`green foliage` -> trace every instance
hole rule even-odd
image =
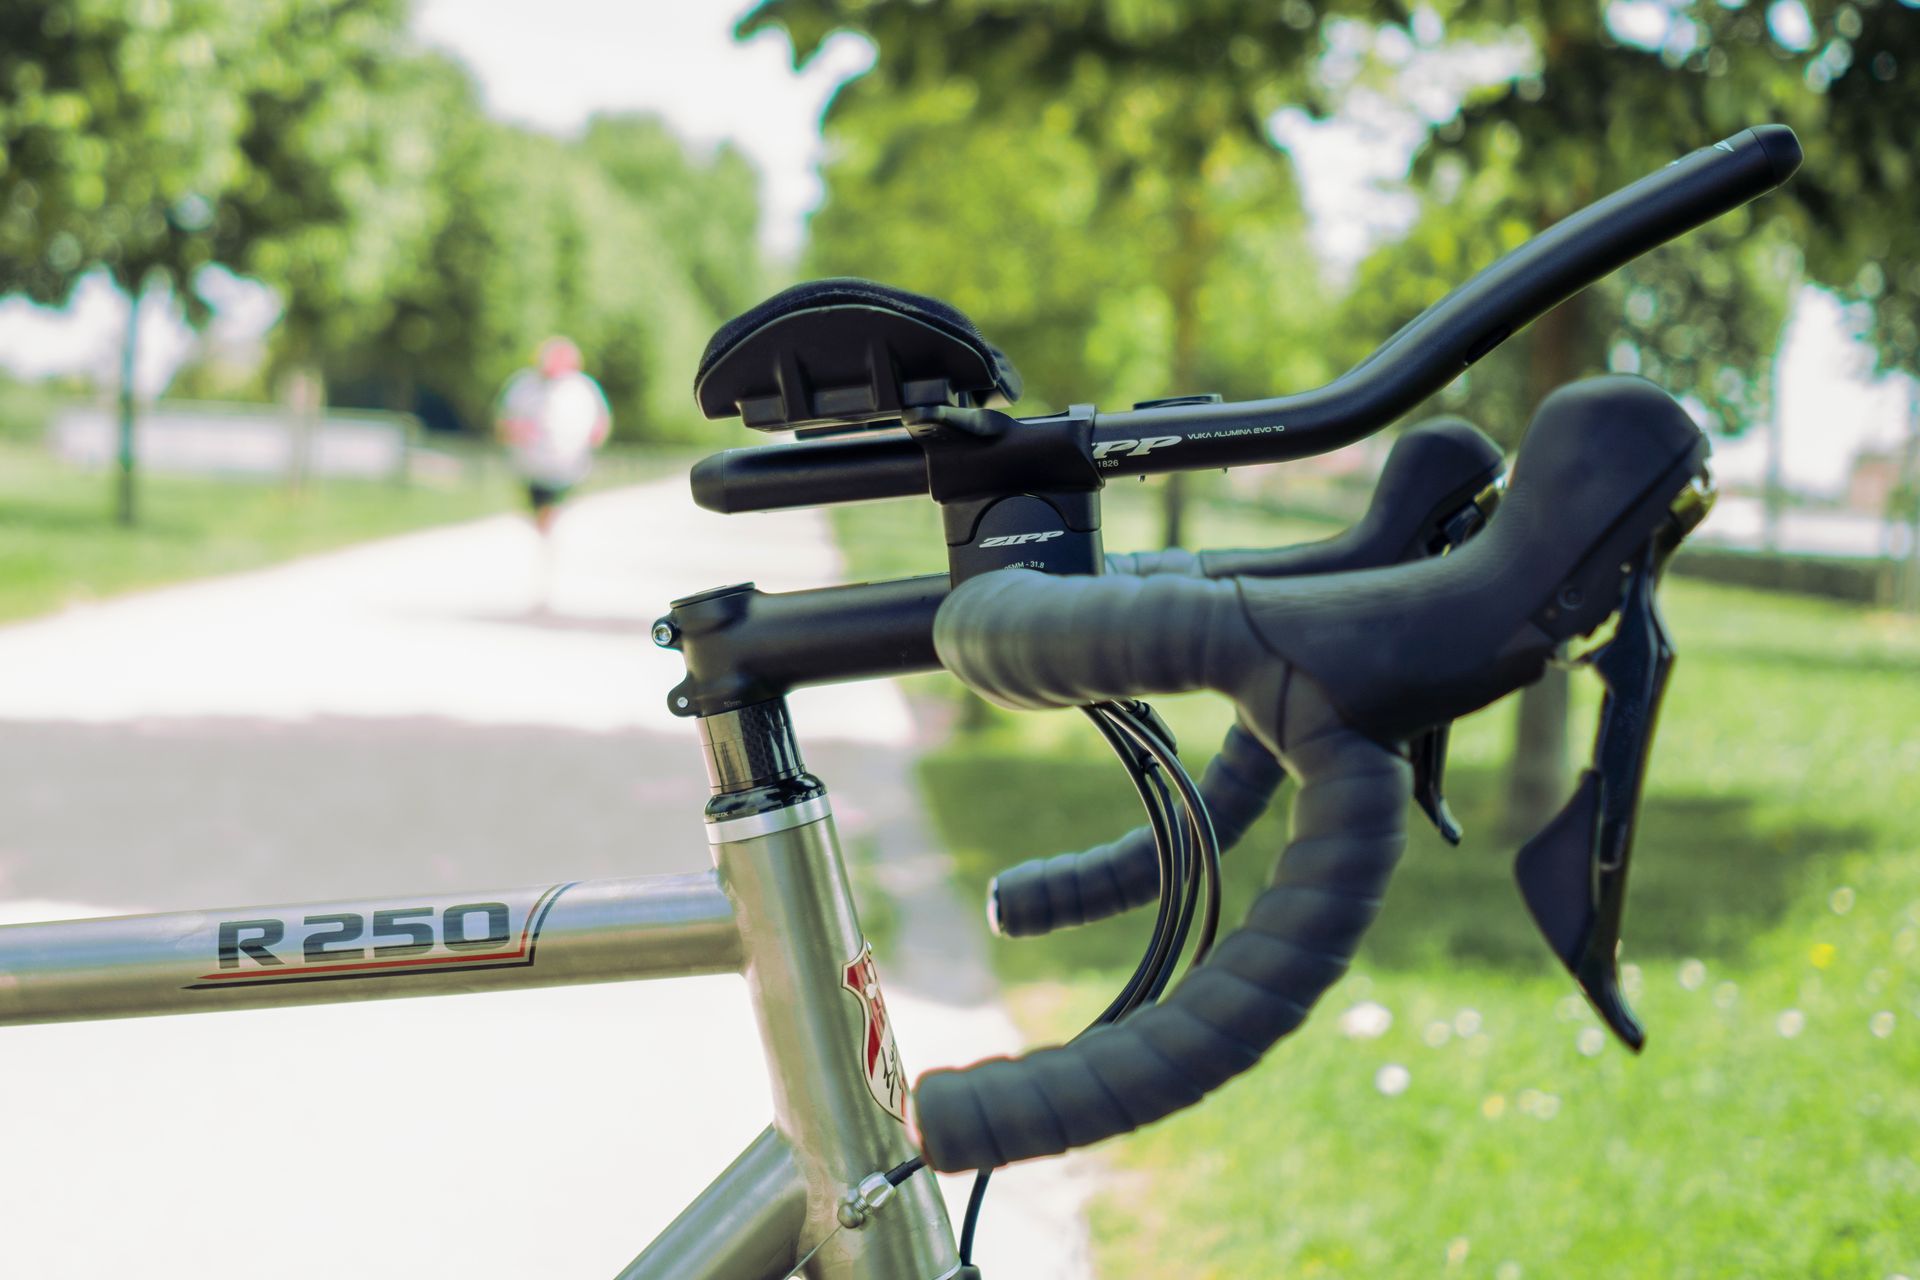
[[[1881,0],[1877,3],[1816,5],[1813,39],[1798,59],[1809,94],[1798,102],[1806,117],[1801,136],[1807,141],[1807,163],[1791,191],[1805,218],[1800,238],[1810,278],[1870,308],[1866,336],[1875,347],[1880,368],[1920,375],[1920,153],[1916,152],[1913,120],[1920,114],[1920,11],[1902,0]]]
[[[831,0],[768,0],[741,23],[743,34],[779,25],[803,64],[833,29],[860,30],[879,46],[875,68],[839,91],[827,114],[829,200],[812,224],[810,267],[822,272],[868,275],[935,294],[959,305],[1016,359],[1037,400],[1048,403],[1214,389],[1236,395],[1272,392],[1278,383],[1310,381],[1324,369],[1304,335],[1317,281],[1289,264],[1304,259],[1301,216],[1291,170],[1268,136],[1264,120],[1304,82],[1304,67],[1318,47],[1312,7],[1094,3],[855,4]]]
[[[604,384],[613,410],[616,436],[627,439],[687,439],[701,431],[688,394],[692,373],[706,337],[734,307],[758,291],[759,263],[752,247],[753,191],[727,158],[700,172],[654,120],[595,123],[599,147],[563,141],[454,112],[435,155],[431,185],[445,209],[415,269],[390,283],[391,317],[333,353],[327,368],[336,385],[352,387],[361,398],[409,408],[422,391],[441,396],[468,425],[486,426],[493,398],[512,371],[529,363],[540,339],[563,332],[581,345],[588,369]],[[704,172],[710,216],[724,229],[690,245],[647,202],[682,200],[675,183]],[[619,154],[621,130],[654,136],[671,150],[650,170],[630,164],[619,178],[599,158]]]
[[[407,7],[398,0],[265,0],[241,6],[198,0],[132,4],[117,0],[61,0],[50,4],[10,6],[0,18],[0,288],[25,291],[40,301],[61,301],[82,273],[106,265],[123,288],[139,288],[158,275],[198,318],[205,312],[191,286],[196,269],[215,260],[261,277],[287,295],[287,326],[306,347],[359,322],[408,248],[418,242],[428,210],[415,180],[431,145],[406,97],[411,81],[402,53]]]
[[[246,125],[239,144],[247,166],[220,211],[220,260],[278,289],[284,306],[277,343],[283,360],[312,365],[324,351],[383,322],[391,305],[390,282],[417,260],[440,208],[430,181],[439,111],[455,99],[434,64],[418,65],[403,53],[407,7],[403,0],[299,0],[261,34],[246,64],[252,73],[241,92]]]
[[[1611,367],[1639,372],[1706,407],[1724,429],[1737,431],[1768,414],[1771,366],[1787,304],[1805,262],[1812,279],[1876,304],[1874,330],[1885,362],[1903,368],[1920,356],[1913,299],[1920,296],[1920,273],[1906,269],[1920,220],[1906,119],[1920,106],[1911,78],[1893,72],[1920,59],[1920,15],[1894,2],[1816,6],[1809,43],[1788,47],[1759,5],[1702,5],[1667,11],[1664,37],[1651,43],[1627,43],[1607,31],[1601,6],[1458,0],[1439,8],[1453,39],[1476,42],[1522,36],[1534,54],[1520,74],[1472,93],[1457,114],[1436,123],[1410,174],[1422,206],[1413,232],[1363,263],[1349,306],[1349,356],[1523,239],[1605,193],[1684,153],[1753,124],[1775,121],[1795,126],[1807,151],[1806,164],[1786,188],[1628,266],[1475,368],[1456,394],[1489,429],[1515,440],[1533,405],[1554,383]]]
[[[321,368],[344,402],[411,409],[432,402],[449,418],[484,429],[499,385],[552,332],[572,335],[608,391],[621,437],[681,437],[697,429],[686,386],[706,334],[761,293],[756,176],[737,150],[695,158],[654,118],[597,119],[582,142],[569,143],[484,121],[467,72],[410,44],[405,0],[154,0],[64,0],[0,8],[0,288],[57,303],[85,272],[105,265],[124,289],[164,280],[198,321],[205,310],[192,288],[195,271],[216,261],[275,287],[284,308],[272,345],[279,365]]]
[[[137,287],[157,272],[179,289],[212,254],[212,235],[220,200],[244,171],[237,140],[244,125],[235,67],[271,12],[266,3],[237,13],[217,0],[175,0],[166,4],[129,4],[111,0],[68,0],[50,4],[15,4],[0,8],[0,292],[24,291],[40,302],[62,302],[82,274],[106,265],[123,288]]]
[[[720,144],[704,162],[694,157],[658,117],[640,115],[600,115],[590,121],[581,149],[630,200],[647,210],[691,280],[707,310],[718,317],[732,317],[758,301],[767,283],[754,249],[759,222],[759,180],[750,162],[733,144]]]

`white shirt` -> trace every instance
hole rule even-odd
[[[503,420],[515,420],[532,425],[529,438],[509,443],[514,467],[527,480],[551,486],[572,486],[584,479],[591,467],[596,428],[611,412],[598,382],[582,372],[570,372],[551,379],[530,368],[513,375],[501,394],[498,416]]]

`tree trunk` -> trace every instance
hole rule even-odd
[[[1169,395],[1193,394],[1197,389],[1199,339],[1198,295],[1205,262],[1210,252],[1207,228],[1193,208],[1184,205],[1177,214],[1179,246],[1167,286],[1172,321]],[[1186,518],[1190,487],[1187,475],[1176,471],[1167,475],[1162,490],[1162,547],[1181,546],[1186,538]]]
[[[1778,553],[1780,549],[1780,524],[1785,501],[1783,471],[1784,429],[1777,402],[1766,424],[1766,452],[1763,491],[1762,549],[1769,553]]]
[[[288,475],[289,485],[297,492],[305,490],[311,478],[319,423],[325,401],[324,380],[316,364],[302,360],[294,368],[287,381],[287,393],[292,414]]]
[[[1571,786],[1571,766],[1568,739],[1569,680],[1567,670],[1552,665],[1538,682],[1522,690],[1518,702],[1514,748],[1507,772],[1502,836],[1522,841],[1542,829],[1558,810]],[[1582,366],[1581,352],[1588,330],[1586,319],[1587,297],[1582,293],[1535,321],[1528,378],[1530,402],[1536,407],[1552,390],[1577,376]]]
[[[119,396],[116,484],[116,519],[120,526],[130,528],[136,523],[137,514],[135,484],[135,443],[136,403],[135,378],[140,297],[137,286],[127,289],[129,301],[129,312],[123,342]]]
[[[1557,812],[1569,790],[1571,769],[1568,749],[1570,685],[1566,669],[1553,665],[1537,683],[1524,689],[1518,698],[1513,753],[1506,784],[1506,801],[1502,834],[1508,840],[1524,841],[1543,828]]]
[[[1893,604],[1903,611],[1920,613],[1920,381],[1910,385],[1908,409],[1908,430],[1902,453],[1901,466],[1888,510],[1888,524],[1900,523],[1905,529],[1904,555],[1894,570]]]
[[[1187,476],[1183,473],[1175,472],[1166,476],[1162,489],[1162,546],[1168,548],[1181,546],[1185,539],[1185,519],[1187,500]]]

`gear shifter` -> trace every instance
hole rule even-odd
[[[1515,871],[1523,899],[1548,942],[1607,1026],[1635,1053],[1645,1045],[1645,1031],[1626,1002],[1619,985],[1618,956],[1625,895],[1636,819],[1659,707],[1675,657],[1654,597],[1658,581],[1673,548],[1705,515],[1712,502],[1711,490],[1700,486],[1685,491],[1675,505],[1675,519],[1638,553],[1628,572],[1614,636],[1581,660],[1599,674],[1606,686],[1592,760],[1562,811],[1517,853]]]

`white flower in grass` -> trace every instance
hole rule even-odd
[[[1373,1039],[1382,1036],[1392,1026],[1393,1014],[1378,1002],[1364,1001],[1351,1007],[1342,1014],[1338,1021],[1339,1030],[1350,1039]]]
[[[1381,1067],[1376,1073],[1374,1080],[1375,1088],[1384,1096],[1393,1097],[1401,1095],[1410,1085],[1411,1075],[1407,1068],[1397,1063],[1390,1063]]]
[[[1459,1011],[1454,1020],[1454,1030],[1461,1038],[1471,1038],[1479,1032],[1482,1026],[1482,1017],[1476,1009],[1466,1008]]]
[[[1598,1027],[1587,1027],[1580,1030],[1576,1037],[1576,1047],[1583,1056],[1594,1057],[1601,1053],[1605,1044],[1605,1035]]]
[[[1776,1022],[1776,1027],[1779,1035],[1784,1038],[1791,1039],[1801,1034],[1805,1027],[1805,1016],[1799,1009],[1789,1009],[1780,1014]]]
[[[1683,988],[1690,991],[1699,989],[1706,980],[1707,972],[1705,964],[1701,960],[1689,958],[1680,965],[1678,972],[1678,981]]]
[[[1869,1024],[1872,1034],[1878,1038],[1884,1039],[1890,1036],[1894,1028],[1895,1022],[1895,1016],[1892,1011],[1882,1010],[1872,1015]]]

